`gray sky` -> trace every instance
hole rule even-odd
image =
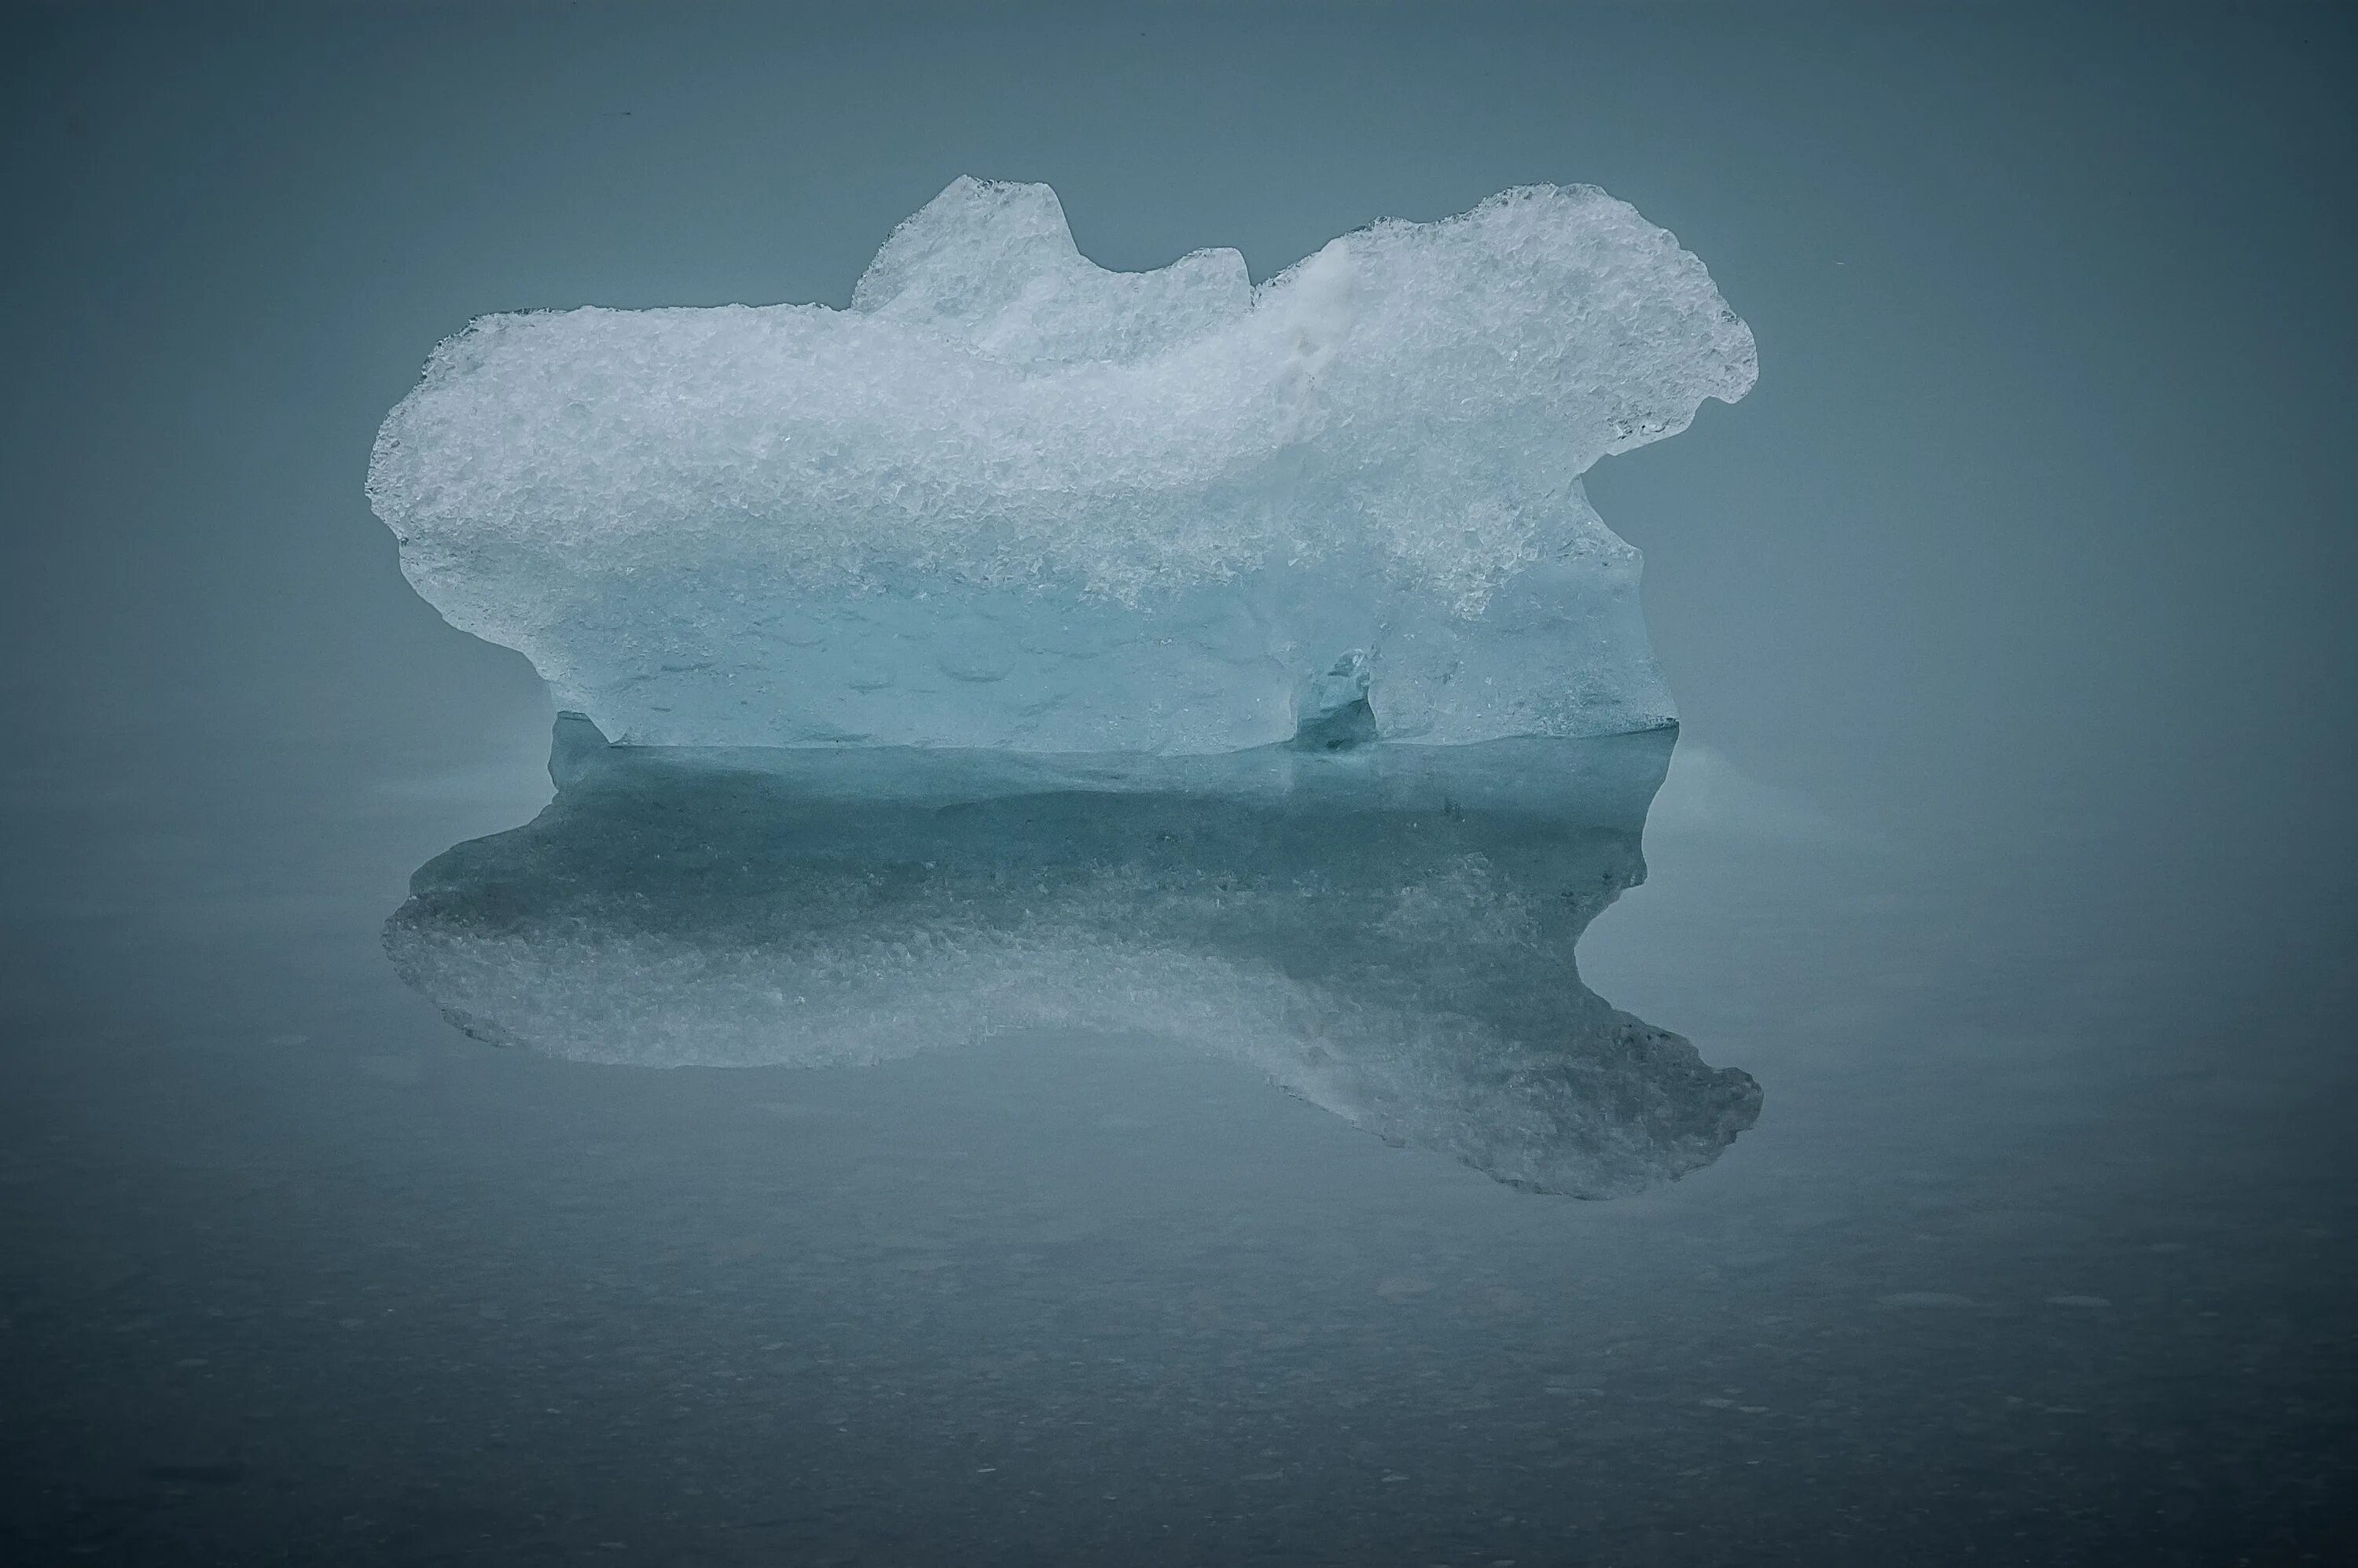
[[[44,744],[127,732],[221,746],[287,735],[403,746],[539,726],[537,687],[515,658],[454,634],[409,593],[361,492],[369,441],[437,339],[493,308],[844,299],[889,228],[959,172],[1053,182],[1085,251],[1108,266],[1145,267],[1206,243],[1239,246],[1259,277],[1375,217],[1437,218],[1524,180],[1597,182],[1679,234],[1758,334],[1764,373],[1752,398],[1592,476],[1599,511],[1649,556],[1648,616],[1690,730],[1746,772],[1851,809],[1962,812],[2174,777],[2225,808],[2262,776],[2313,805],[2350,762],[2351,377],[2352,26],[2339,11],[1997,6],[1104,7],[1056,10],[505,5],[16,10],[5,21],[0,202],[13,233],[0,303],[11,360],[0,449],[5,720]]]

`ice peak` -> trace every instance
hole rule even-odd
[[[1050,186],[960,178],[896,229],[860,278],[853,295],[852,310],[959,337],[993,356],[1030,363],[1133,362],[1204,334],[1249,309],[1253,292],[1242,256],[1233,249],[1201,250],[1150,273],[1120,273],[1098,267],[1077,250],[1061,202]]]

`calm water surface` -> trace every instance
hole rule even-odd
[[[2348,781],[2358,774],[2358,482],[2353,482],[2358,25],[2331,5],[1980,5],[1249,7],[790,7],[786,6],[17,6],[0,9],[0,1564],[1142,1565],[2260,1564],[2348,1561],[2358,1532],[2358,902]],[[845,299],[878,236],[958,173],[1049,180],[1100,263],[1132,269],[1234,243],[1261,277],[1379,216],[1438,219],[1519,180],[1595,181],[1680,234],[1759,336],[1764,378],[1746,402],[1591,475],[1599,513],[1647,557],[1646,618],[1688,723],[1652,807],[1535,829],[1486,797],[1265,795],[846,823],[778,800],[731,816],[674,790],[547,816],[550,715],[523,662],[454,633],[409,591],[361,489],[372,439],[434,341],[487,310]],[[979,925],[1038,935],[1012,968],[931,962]],[[659,840],[727,873],[718,903],[621,851]],[[842,1066],[760,1065],[778,1039],[858,1039]],[[1162,891],[1088,903],[1095,863]],[[1337,925],[1281,896],[1326,886]]]
[[[2354,1491],[2347,903],[2245,844],[2139,845],[2065,804],[2002,826],[1847,824],[1749,785],[1690,741],[1647,829],[1650,879],[1596,918],[1574,979],[1759,1083],[1758,1123],[1676,1182],[1605,1202],[1518,1191],[1441,1150],[1379,1139],[1269,1083],[1263,1064],[1102,1029],[1015,1028],[863,1066],[652,1067],[572,1062],[467,1038],[399,978],[382,940],[412,872],[456,842],[524,823],[549,794],[525,743],[401,767],[355,735],[343,747],[22,760],[10,776],[3,1208],[7,1527],[21,1562],[1251,1563],[2265,1562],[2331,1559]]]

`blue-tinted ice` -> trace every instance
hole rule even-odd
[[[1442,743],[1633,731],[1674,719],[1639,607],[1639,558],[1588,506],[1581,478],[1598,459],[1682,430],[1706,398],[1739,399],[1756,378],[1755,343],[1697,259],[1628,206],[1591,187],[1515,189],[1442,222],[1385,222],[1345,236],[1256,287],[1236,251],[1203,250],[1149,274],[1109,273],[1081,256],[1048,187],[959,179],[890,236],[844,311],[813,305],[487,315],[436,350],[421,384],[386,418],[370,467],[371,501],[398,538],[407,578],[454,625],[527,654],[565,707],[630,744],[988,746],[1035,752],[1218,752],[1285,741],[1319,718],[1340,677],[1384,737]]]
[[[1738,399],[1756,376],[1753,338],[1676,240],[1595,188],[1522,187],[1443,222],[1378,222],[1255,287],[1235,251],[1201,251],[1148,274],[1109,273],[1080,255],[1049,188],[959,179],[890,236],[844,311],[805,306],[486,316],[444,344],[379,435],[369,485],[413,584],[456,625],[528,654],[560,702],[556,802],[530,827],[453,849],[421,871],[387,937],[401,971],[471,1033],[584,1060],[654,1065],[859,1065],[1022,1029],[1163,1039],[1243,1058],[1289,1089],[1386,1138],[1451,1152],[1509,1184],[1593,1196],[1631,1192],[1707,1162],[1758,1114],[1758,1087],[1586,990],[1573,949],[1592,915],[1643,873],[1639,839],[1675,724],[1638,604],[1639,557],[1589,509],[1580,478],[1600,458],[1683,429],[1706,398]]]

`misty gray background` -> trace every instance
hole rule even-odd
[[[645,5],[12,7],[0,27],[0,1549],[103,1562],[452,1561],[649,1562],[2297,1562],[2349,1537],[2358,1482],[2352,852],[2353,24],[2342,7],[1664,5],[1010,9]],[[1087,254],[1119,268],[1234,244],[1260,277],[1376,217],[1440,218],[1518,181],[1594,181],[1678,233],[1759,339],[1758,389],[1590,479],[1604,519],[1647,552],[1647,619],[1687,722],[1646,840],[1652,878],[1597,920],[1579,956],[1592,988],[1762,1083],[1763,1118],[1713,1166],[1644,1199],[1554,1206],[1364,1136],[1242,1076],[1057,1041],[930,1054],[867,1074],[625,1073],[495,1052],[460,1036],[395,979],[376,941],[412,871],[455,842],[523,823],[546,798],[547,698],[520,657],[454,633],[409,591],[361,491],[371,440],[437,341],[492,309],[817,300],[838,305],[889,229],[959,173],[1052,182]]]
[[[406,591],[359,488],[374,428],[439,338],[491,309],[818,300],[838,303],[889,229],[959,172],[1052,182],[1087,253],[1109,267],[1147,267],[1206,243],[1238,246],[1259,277],[1376,217],[1438,218],[1522,180],[1594,181],[1679,234],[1759,336],[1760,386],[1674,440],[1602,465],[1593,490],[1607,523],[1648,552],[1648,618],[1690,728],[1764,778],[1899,813],[2016,788],[2100,792],[2132,814],[2160,775],[2194,777],[2223,809],[2258,769],[2288,789],[2347,771],[2352,669],[2351,290],[2352,27],[2336,7],[1680,6],[1101,8],[968,15],[963,8],[644,6],[35,8],[11,17],[5,99],[7,392],[0,481],[10,568],[0,579],[9,731],[46,741],[101,729],[410,743],[525,723],[535,685],[518,660],[457,638]]]

